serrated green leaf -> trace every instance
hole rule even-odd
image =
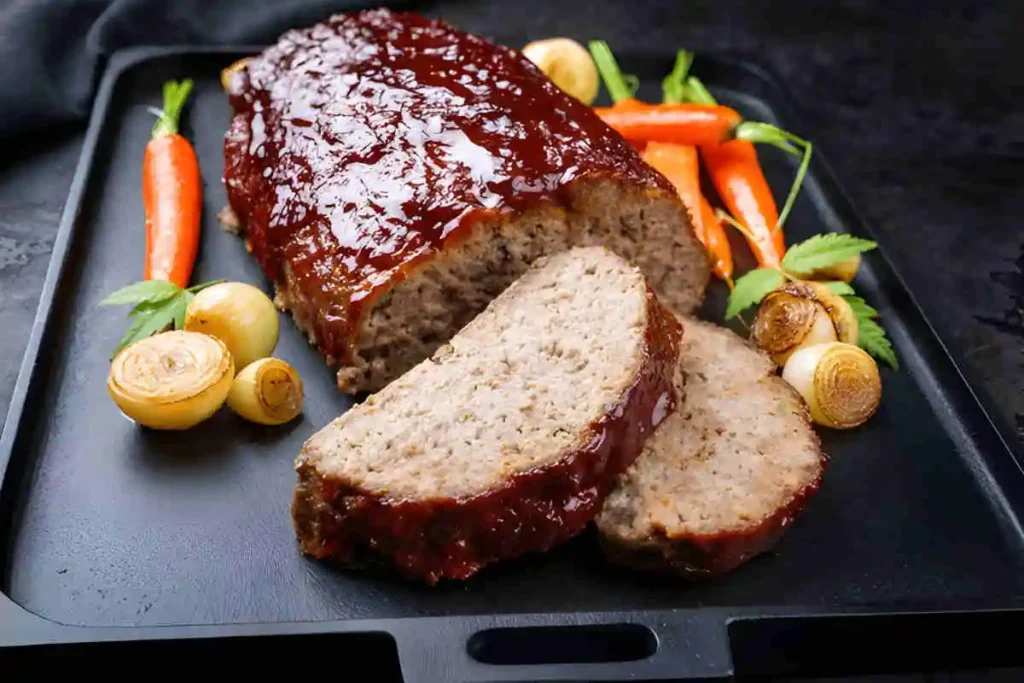
[[[842,296],[854,295],[854,290],[848,283],[841,281],[831,281],[822,283],[834,294]]]
[[[784,279],[783,273],[776,269],[759,268],[748,272],[736,280],[733,288],[729,295],[725,316],[726,319],[732,318],[747,308],[760,302],[765,295],[783,283]]]
[[[131,313],[133,321],[125,335],[120,341],[113,355],[115,356],[125,347],[140,340],[148,337],[164,329],[174,322],[179,308],[183,311],[184,295],[180,294],[169,299],[155,303],[144,303],[135,307]]]
[[[869,317],[859,321],[859,345],[872,356],[888,365],[894,370],[899,370],[899,364],[894,350],[890,341],[886,336],[884,329]]]
[[[163,301],[177,294],[181,289],[173,283],[161,280],[148,280],[131,284],[112,293],[102,300],[98,305],[105,306],[134,304]]]
[[[808,273],[837,263],[877,247],[875,242],[844,234],[828,233],[830,234],[816,235],[803,242],[789,247],[782,261],[782,267],[787,271],[793,273]]]
[[[880,315],[878,311],[866,303],[864,299],[858,296],[851,296],[847,295],[843,297],[850,306],[858,322],[864,319],[871,319],[876,318]]]

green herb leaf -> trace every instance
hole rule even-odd
[[[845,234],[829,233],[828,234],[816,235],[805,241],[790,247],[783,258],[782,267],[791,273],[808,273],[837,263],[877,247],[877,243]]]
[[[877,359],[887,364],[894,370],[899,370],[899,365],[895,352],[890,341],[886,336],[884,329],[876,322],[870,318],[858,319],[859,346]]]
[[[192,293],[196,293],[202,290],[211,286],[223,283],[227,280],[219,279],[215,280],[206,282],[191,286],[185,291]]]
[[[891,343],[888,339],[884,330],[875,320],[879,315],[878,311],[865,302],[864,298],[848,295],[843,297],[853,311],[858,323],[859,346],[879,360],[884,362],[895,370],[899,369],[898,361]]]
[[[187,308],[195,297],[193,293],[186,290],[180,298],[181,302],[179,308],[175,310],[175,314],[174,323],[175,329],[183,329],[185,322],[185,316]]]
[[[119,343],[113,354],[115,356],[124,348],[129,345],[163,330],[176,321],[179,309],[183,318],[185,297],[183,291],[168,299],[156,303],[144,302],[138,305],[131,311],[130,316],[134,319],[129,329]]]
[[[848,283],[841,281],[831,281],[822,283],[834,294],[844,296],[852,295],[855,293],[852,287]]]
[[[858,296],[852,296],[844,295],[844,298],[851,307],[858,321],[865,320],[870,320],[879,316],[878,311],[866,303],[864,299]]]
[[[122,288],[112,293],[98,304],[104,306],[159,302],[168,299],[182,290],[173,283],[161,280],[148,280],[135,283]]]
[[[732,318],[744,310],[760,302],[765,295],[780,285],[785,280],[782,272],[776,269],[759,268],[746,273],[735,281],[735,285],[730,293],[725,315],[726,319]]]

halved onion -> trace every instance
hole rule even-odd
[[[248,365],[235,377],[227,397],[227,404],[233,411],[249,421],[267,425],[278,425],[290,421],[301,412],[303,401],[303,388],[300,376],[287,362],[274,358],[263,358]]]
[[[577,42],[568,38],[553,38],[529,43],[521,52],[532,62],[558,87],[571,96],[588,105],[592,104],[597,96],[599,88],[599,77],[593,61],[587,49]]]
[[[752,340],[761,348],[769,353],[776,364],[782,366],[796,350],[818,344],[839,341],[856,345],[859,337],[856,318],[848,303],[820,282],[788,282],[765,296],[757,312],[752,329]]]
[[[859,347],[841,342],[832,342],[803,348],[793,353],[783,368],[782,377],[799,392],[806,402],[813,420],[820,425],[840,429],[847,429],[861,425],[877,411],[881,397],[881,380],[875,360]]]
[[[115,402],[126,416],[150,428],[169,430],[187,429],[210,417],[223,405],[234,377],[234,363],[226,346],[216,338],[187,331],[170,331],[144,339],[125,348],[113,359],[108,380],[108,391]]]
[[[208,287],[198,292],[186,311],[184,329],[216,337],[226,344],[239,371],[253,361],[270,356],[278,342],[279,328],[278,312],[269,297],[256,287],[241,282],[227,282]]]

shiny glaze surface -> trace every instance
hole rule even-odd
[[[403,575],[433,584],[443,578],[466,579],[488,563],[529,552],[546,550],[583,530],[601,508],[616,475],[626,470],[640,454],[647,437],[678,405],[673,379],[683,330],[676,318],[659,303],[652,290],[647,289],[651,317],[646,333],[643,361],[636,380],[610,410],[590,425],[587,442],[551,465],[512,474],[500,486],[466,499],[407,500],[390,498],[380,492],[366,491],[341,481],[321,476],[315,466],[301,461],[292,514],[303,550],[316,557],[329,558],[347,565],[382,558],[390,560]]]
[[[587,107],[562,93],[519,53],[414,14],[376,10],[333,17],[311,28],[291,31],[231,79],[229,93],[235,115],[225,140],[225,180],[231,205],[247,230],[249,245],[271,279],[280,283],[282,267],[288,267],[318,313],[313,332],[324,354],[348,360],[350,338],[367,304],[403,278],[413,264],[435,252],[478,219],[500,212],[515,212],[541,200],[558,201],[569,184],[584,175],[613,175],[638,185],[671,191],[671,187]]]

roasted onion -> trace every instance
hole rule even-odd
[[[849,283],[853,280],[861,263],[861,255],[859,254],[829,266],[817,269],[807,273],[795,273],[795,275],[805,280],[826,281],[832,281],[837,280]]]
[[[790,356],[798,349],[829,342],[838,341],[856,345],[858,341],[858,326],[855,315],[847,302],[819,282],[788,282],[765,296],[757,312],[752,329],[752,340],[761,348],[769,353],[776,364],[784,365]]]
[[[592,104],[597,97],[599,86],[599,77],[593,61],[587,49],[572,39],[566,38],[553,38],[529,43],[522,50],[523,54],[532,62],[558,87],[571,96],[588,105]]]
[[[236,61],[221,71],[221,83],[224,90],[228,90],[231,82],[232,78],[246,67],[252,58],[250,57],[246,57]]]
[[[852,428],[862,424],[876,412],[881,398],[881,381],[877,365],[870,355],[857,346],[839,342],[833,342],[804,348],[793,353],[783,368],[782,377],[799,392],[807,403],[812,419],[820,425],[840,429]]]
[[[278,314],[271,300],[260,290],[252,285],[236,282],[228,282],[211,286],[200,291],[189,305],[185,316],[184,329],[213,336],[224,342],[230,352],[239,371],[253,361],[270,356],[277,343],[279,332]]]
[[[125,415],[143,425],[156,429],[174,430],[187,429],[208,418],[223,405],[234,378],[234,364],[226,346],[217,338],[186,331],[171,331],[144,339],[125,348],[113,359],[108,380],[109,394]]]
[[[228,393],[227,402],[229,408],[247,420],[266,425],[278,425],[290,421],[301,412],[303,400],[303,388],[300,376],[288,363],[275,358],[264,358],[247,365],[235,378]]]

